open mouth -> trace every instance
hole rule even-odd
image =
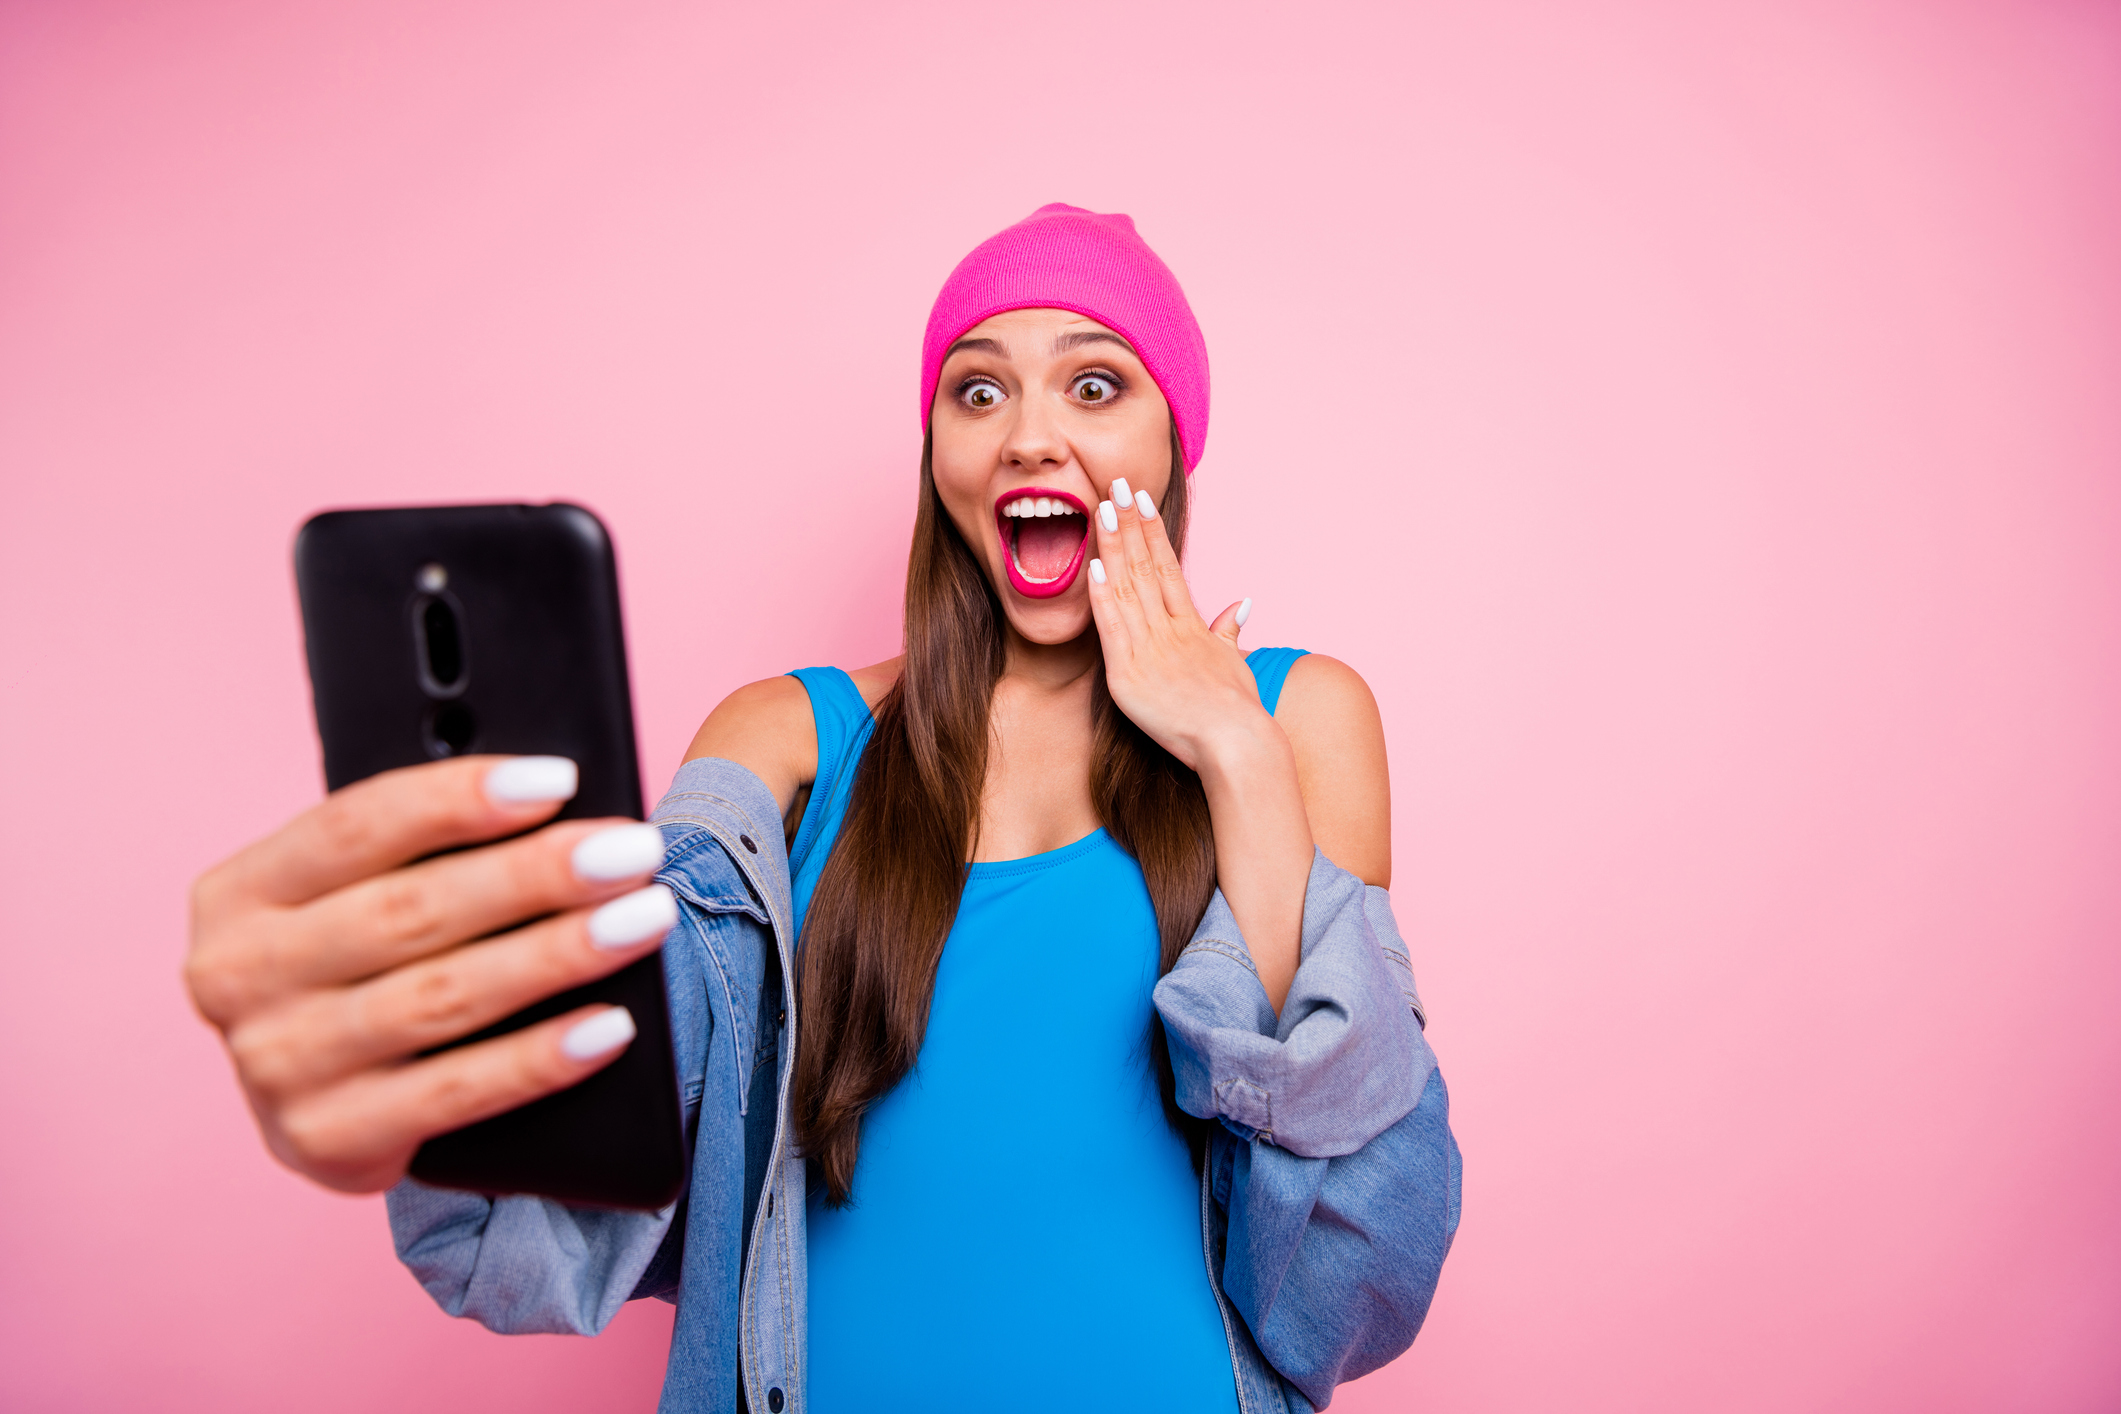
[[[1088,538],[1087,509],[1073,495],[1034,487],[1006,492],[995,504],[997,524],[1006,553],[1011,587],[1030,597],[1051,597],[1066,591],[1079,572]]]

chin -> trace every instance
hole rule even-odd
[[[1065,599],[1045,601],[1026,600],[1003,586],[998,589],[1007,619],[1019,635],[1029,642],[1046,646],[1054,646],[1075,641],[1092,627],[1092,617],[1087,595],[1071,596]]]

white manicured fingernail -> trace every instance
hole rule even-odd
[[[660,828],[649,824],[627,824],[601,830],[583,839],[573,850],[572,863],[576,875],[586,881],[609,882],[649,873],[661,865],[665,857],[665,844]]]
[[[1110,499],[1100,503],[1098,513],[1101,525],[1107,533],[1117,532],[1117,518],[1114,504]]]
[[[561,1041],[561,1050],[570,1060],[585,1061],[599,1057],[628,1044],[638,1032],[629,1011],[622,1007],[613,1007],[579,1022],[567,1031]]]
[[[1241,629],[1246,623],[1252,610],[1253,600],[1248,597],[1241,602],[1236,611],[1234,618],[1236,626]]]
[[[1110,493],[1111,501],[1115,504],[1124,504],[1132,501],[1134,495],[1126,478],[1118,478],[1111,484]]]
[[[1137,510],[1144,519],[1152,520],[1156,518],[1157,513],[1151,494],[1145,490],[1137,491],[1134,499]]]
[[[587,927],[592,943],[601,948],[620,948],[644,942],[668,933],[677,920],[677,908],[673,892],[665,885],[654,884],[606,903],[590,915]]]
[[[1093,558],[1089,565],[1089,571],[1093,582],[1103,585],[1106,581],[1106,574],[1101,559]]]
[[[522,756],[507,760],[489,770],[482,786],[489,800],[498,804],[521,804],[563,801],[574,797],[578,787],[578,770],[575,762],[565,757],[551,756]]]

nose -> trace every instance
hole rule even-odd
[[[1070,458],[1069,448],[1050,409],[1042,398],[1028,397],[1019,400],[1014,418],[1001,448],[1001,456],[1005,465],[1021,471],[1032,472],[1064,466]]]

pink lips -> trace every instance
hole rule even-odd
[[[1077,497],[1069,493],[1040,487],[1020,487],[1004,492],[994,503],[994,510],[1007,577],[1013,589],[1028,598],[1049,598],[1062,594],[1072,585],[1081,569],[1090,540],[1088,521],[1089,511]],[[1047,582],[1035,582],[1026,578],[1016,563],[1010,519],[1002,513],[1005,505],[1026,497],[1044,497],[1067,504],[1084,517],[1085,534],[1062,574]]]

